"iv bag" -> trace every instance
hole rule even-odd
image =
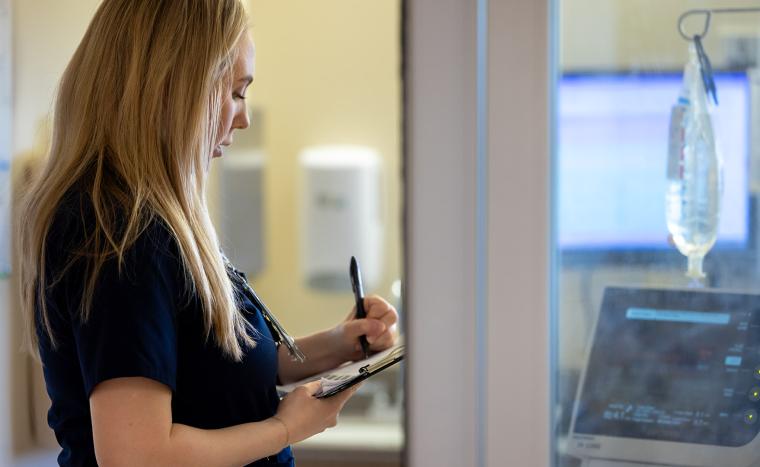
[[[699,56],[693,42],[689,48],[689,60],[685,66],[682,91],[671,113],[670,140],[668,155],[666,207],[666,219],[668,229],[678,250],[688,258],[687,276],[696,280],[704,279],[703,260],[717,239],[722,191],[722,165],[716,146]]]

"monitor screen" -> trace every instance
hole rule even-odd
[[[610,75],[566,75],[560,80],[558,111],[558,236],[560,248],[567,250],[590,249],[671,249],[667,242],[668,233],[665,220],[666,168],[670,112],[679,95],[682,80],[681,73],[666,74]],[[744,247],[748,244],[749,206],[747,185],[749,105],[749,87],[746,73],[717,73],[715,79],[720,103],[712,114],[717,144],[723,159],[724,189],[717,247]]]
[[[674,290],[607,288],[605,292],[582,387],[576,402],[574,433],[592,435],[737,447],[749,442],[757,435],[760,425],[760,295]]]

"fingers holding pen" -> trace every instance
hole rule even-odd
[[[360,359],[364,357],[359,341],[361,336],[366,336],[370,351],[375,352],[384,350],[392,346],[398,338],[397,325],[399,318],[396,309],[384,299],[376,295],[364,297],[363,303],[366,314],[365,318],[356,318],[356,307],[354,307],[341,325],[337,328],[345,358],[352,361]]]
[[[368,318],[380,319],[384,317],[393,317],[397,320],[398,316],[396,310],[388,301],[377,295],[371,295],[364,298],[364,305]]]
[[[396,338],[396,328],[399,318],[395,307],[379,296],[374,295],[369,297],[365,298],[365,306],[367,309],[367,318],[376,320],[384,325],[384,329],[380,332],[374,335],[367,335],[368,342],[372,345],[373,350],[386,348],[393,344]]]

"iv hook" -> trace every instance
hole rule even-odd
[[[680,15],[678,21],[678,29],[680,34],[685,40],[689,41],[693,41],[695,36],[705,37],[709,29],[712,14],[712,10],[698,9],[687,11]],[[698,14],[705,14],[705,20],[703,29],[701,33],[691,36],[687,35],[683,28],[683,24],[685,19],[689,16]]]
[[[760,8],[756,7],[752,8],[732,8],[710,9],[697,9],[689,10],[680,15],[678,21],[678,31],[683,38],[688,41],[693,41],[696,36],[703,38],[706,36],[709,30],[712,14],[733,13],[743,13],[760,12]],[[683,24],[685,19],[689,16],[700,14],[705,15],[705,20],[702,32],[701,33],[690,36],[684,31]]]

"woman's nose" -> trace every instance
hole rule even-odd
[[[244,104],[241,109],[237,113],[233,122],[233,128],[238,129],[247,129],[250,125],[250,119],[247,107]]]

